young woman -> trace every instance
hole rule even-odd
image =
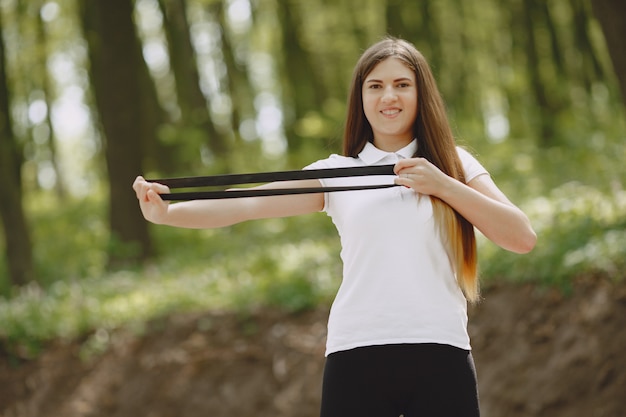
[[[321,417],[358,416],[386,417],[411,416],[473,417],[479,415],[477,386],[467,327],[467,301],[478,300],[474,227],[504,249],[524,254],[534,248],[536,236],[526,215],[506,198],[477,160],[466,151],[456,146],[436,83],[425,59],[410,43],[400,39],[386,38],[367,49],[357,63],[352,81],[344,137],[344,156],[334,155],[309,165],[308,169],[395,164],[395,176],[382,176],[303,180],[266,184],[259,188],[288,188],[374,184],[390,181],[403,186],[371,190],[183,202],[169,205],[158,196],[169,191],[168,187],[139,178],[133,184],[145,219],[155,223],[188,228],[215,228],[253,219],[290,216],[325,210],[337,227],[342,245],[343,279],[329,316]]]

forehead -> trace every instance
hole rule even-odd
[[[380,79],[385,79],[408,78],[415,81],[415,72],[410,68],[400,59],[393,57],[389,57],[378,63],[373,68],[365,78],[365,80]]]

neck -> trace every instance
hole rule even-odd
[[[396,152],[410,144],[413,138],[407,138],[409,139],[404,138],[400,139],[401,138],[388,138],[381,140],[375,138],[373,142],[374,146],[383,151],[388,152]]]

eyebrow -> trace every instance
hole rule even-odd
[[[394,79],[393,82],[397,82],[404,81],[414,82],[411,78],[405,77],[400,77],[402,78]],[[384,81],[377,79],[368,79],[364,82],[369,83],[381,83]]]

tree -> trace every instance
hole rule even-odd
[[[289,0],[279,0],[277,5],[279,12],[280,28],[282,32],[282,54],[280,66],[280,74],[283,92],[282,98],[283,102],[284,118],[286,122],[285,131],[289,152],[296,155],[303,146],[303,138],[297,134],[295,126],[298,121],[306,116],[308,112],[315,112],[322,108],[323,104],[324,87],[312,62],[313,57],[302,44],[300,31],[302,26],[295,1]]]
[[[228,30],[228,25],[226,19],[225,5],[220,2],[216,2],[211,8],[217,19],[221,28],[221,37],[222,53],[228,76],[227,79],[227,90],[232,102],[231,121],[232,128],[235,133],[235,144],[240,143],[240,138],[239,129],[243,120],[255,117],[254,104],[254,95],[252,86],[249,78],[247,65],[238,61],[236,57],[236,43],[232,40]]]
[[[134,261],[151,256],[153,251],[146,222],[142,220],[136,199],[130,187],[135,176],[142,172],[143,144],[148,142],[146,135],[156,135],[156,131],[148,132],[146,128],[146,113],[142,108],[146,79],[148,75],[133,21],[133,0],[111,0],[107,2],[83,0],[80,3],[82,24],[89,51],[89,73],[96,105],[105,139],[105,153],[110,197],[109,220],[113,246],[110,255],[110,265],[114,266],[129,261]]]
[[[4,229],[4,238],[11,282],[15,285],[22,285],[34,280],[34,273],[31,238],[22,204],[21,167],[22,156],[15,139],[10,114],[10,96],[6,71],[4,39],[2,35],[2,20],[0,15],[0,197],[0,213]]]
[[[186,0],[159,0],[159,4],[163,17],[163,28],[167,38],[170,63],[175,81],[178,102],[181,112],[184,140],[199,138],[200,140],[192,141],[192,146],[205,144],[219,162],[225,162],[229,147],[225,135],[221,134],[215,127],[208,108],[209,103],[201,89],[198,65],[191,37],[190,25],[187,16],[187,5]]]
[[[47,128],[46,146],[50,154],[49,160],[56,174],[55,190],[61,199],[67,196],[63,177],[58,162],[58,155],[56,143],[54,135],[54,128],[51,115],[52,101],[53,94],[52,91],[52,83],[49,74],[47,70],[46,61],[49,54],[48,37],[45,24],[41,12],[43,6],[39,5],[36,24],[36,35],[37,43],[40,49],[37,54],[37,58],[40,63],[41,73],[41,87],[47,110],[45,124]]]
[[[624,39],[626,39],[626,26],[624,22],[626,18],[626,3],[622,0],[591,0],[593,11],[600,23],[605,37],[608,50],[611,57],[615,73],[619,82],[621,91],[622,98],[626,103],[626,54],[624,54]]]

